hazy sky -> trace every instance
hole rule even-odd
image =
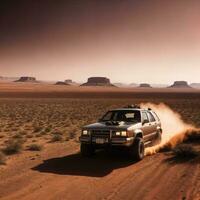
[[[175,80],[186,80],[189,82],[200,82],[200,0],[82,0],[12,0],[0,0],[0,75],[7,76],[20,76],[24,75],[35,76],[39,79],[50,80],[62,80],[70,78],[76,81],[84,81],[91,76],[105,76],[110,78],[112,82],[130,82],[170,83]]]

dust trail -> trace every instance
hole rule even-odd
[[[151,147],[147,148],[145,152],[146,155],[151,155],[156,153],[163,149],[167,149],[166,148],[170,149],[172,148],[183,141],[187,136],[188,135],[199,130],[192,125],[186,123],[182,120],[180,115],[169,107],[163,103],[158,104],[148,103],[142,103],[140,106],[143,108],[150,108],[154,111],[156,112],[160,119],[161,120],[163,133],[162,134],[162,139],[161,144]]]

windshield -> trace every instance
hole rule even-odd
[[[100,121],[106,122],[107,121],[116,121],[133,122],[140,122],[141,120],[141,118],[140,111],[136,110],[116,110],[114,111],[109,111],[102,117]]]

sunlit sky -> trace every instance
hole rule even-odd
[[[95,76],[105,76],[111,79],[112,82],[137,83],[143,82],[156,83],[170,83],[176,80],[185,80],[189,82],[200,82],[200,0],[194,0],[120,0],[58,0],[45,1],[33,0],[27,0],[21,1],[17,0],[9,1],[4,0],[0,2],[0,76],[34,76],[41,80],[59,80],[72,79],[76,81],[82,82],[86,81],[88,77]]]

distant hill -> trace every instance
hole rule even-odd
[[[169,88],[192,88],[188,85],[187,81],[176,81],[172,84],[174,85],[169,86]]]
[[[110,79],[109,79],[105,77],[89,77],[87,82],[81,85],[82,86],[116,86],[112,84],[111,85]]]
[[[151,88],[151,85],[147,83],[142,83],[138,86],[141,88]]]
[[[21,77],[17,80],[14,82],[30,82],[34,83],[38,82],[35,77],[32,77],[24,76],[22,77]]]
[[[191,87],[200,89],[200,83],[193,83],[189,85],[191,86]]]
[[[62,81],[59,81],[54,84],[56,85],[64,85],[69,86],[71,85],[67,83]]]

